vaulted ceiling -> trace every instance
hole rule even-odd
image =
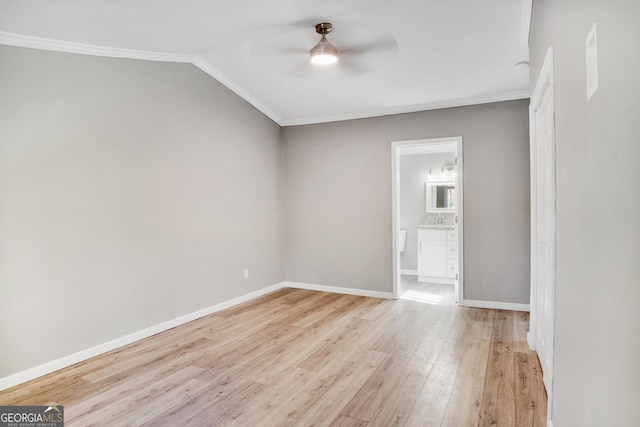
[[[528,36],[531,0],[238,0],[234,1],[208,0],[51,0],[0,0],[0,44],[29,47],[86,54],[174,62],[191,62],[227,86],[282,126],[305,124],[524,98],[529,97]],[[328,38],[340,51],[340,59],[336,65],[319,67],[310,65],[308,51],[320,39],[313,26],[320,22],[332,22],[334,29]]]

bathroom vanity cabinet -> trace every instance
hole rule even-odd
[[[418,228],[418,281],[423,282],[449,284],[454,284],[457,276],[458,263],[456,231],[454,227],[440,227],[436,228]]]

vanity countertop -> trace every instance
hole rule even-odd
[[[424,224],[422,225],[418,225],[417,228],[420,229],[435,229],[450,230],[454,230],[456,226],[449,224]]]

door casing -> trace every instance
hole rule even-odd
[[[399,198],[400,190],[400,153],[431,153],[454,152],[457,160],[456,171],[456,198],[455,203],[456,207],[457,227],[458,269],[458,279],[456,283],[455,299],[458,304],[463,305],[464,298],[464,268],[463,227],[464,223],[463,216],[463,163],[462,136],[452,137],[392,142],[392,247],[393,295],[394,299],[400,298],[400,286],[401,282],[400,269],[400,255],[398,248],[400,202]]]
[[[535,88],[532,95],[529,109],[530,123],[530,162],[531,184],[531,263],[530,324],[527,339],[531,349],[537,351],[543,370],[543,380],[548,396],[548,421],[552,416],[553,370],[555,326],[555,282],[556,260],[556,225],[555,120],[553,62],[553,47],[550,45]],[[537,126],[542,122],[545,126]]]

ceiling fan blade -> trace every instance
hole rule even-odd
[[[399,48],[397,41],[392,36],[388,35],[389,36],[379,38],[364,43],[352,44],[354,45],[348,44],[344,45],[340,50],[341,55],[348,56],[355,56],[375,52],[382,54],[395,54]]]
[[[299,57],[303,56],[309,52],[307,50],[292,47],[278,46],[251,46],[251,56],[256,58],[261,59],[277,56],[278,57]]]
[[[386,36],[362,43],[343,46],[339,51],[340,61],[343,67],[347,68],[354,75],[363,75],[374,71],[388,64],[392,63],[394,58],[398,51],[398,44],[392,36]]]
[[[343,77],[352,77],[367,74],[375,70],[375,67],[368,67],[364,64],[360,63],[357,61],[351,61],[347,59],[343,59],[340,63],[340,67],[342,71]]]
[[[286,70],[284,73],[285,74],[291,77],[300,78],[304,78],[309,77],[313,70],[311,68],[308,62],[304,61],[299,63],[296,65]]]
[[[256,25],[249,30],[253,33],[257,33],[257,35],[251,39],[255,42],[259,42],[266,39],[277,38],[288,35],[295,32],[302,31],[315,36],[315,25],[326,20],[318,17],[306,17],[290,22],[278,22],[274,21],[267,23],[264,22],[257,26],[258,30],[256,30]]]
[[[330,42],[335,45],[338,50],[338,63],[326,66],[311,65],[309,58],[309,50],[319,42],[319,36],[315,30],[315,25],[323,20],[305,18],[285,25],[281,27],[283,31],[279,34],[255,40],[250,47],[250,54],[262,67],[289,76],[299,78],[335,78],[355,76],[372,72],[391,62],[398,50],[398,43],[391,34],[379,31],[372,33],[367,25],[342,21],[327,37]]]

